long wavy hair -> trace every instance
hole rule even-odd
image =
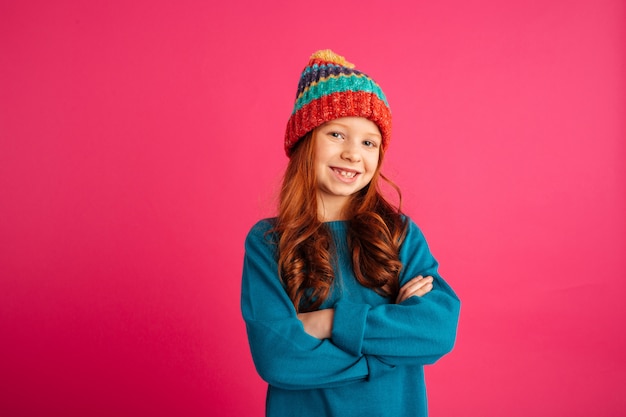
[[[318,217],[317,185],[314,166],[314,146],[313,131],[300,140],[293,151],[285,173],[280,194],[278,217],[273,231],[278,237],[278,265],[280,277],[297,312],[313,311],[319,308],[330,294],[334,278],[335,247],[329,230]],[[381,147],[378,166],[370,183],[350,198],[344,213],[348,221],[348,246],[352,254],[352,267],[356,278],[360,284],[377,292],[382,296],[396,298],[399,291],[399,275],[402,265],[399,259],[399,248],[405,236],[406,224],[401,213],[401,194],[399,188],[380,172],[384,156],[384,151]],[[385,199],[379,187],[380,180],[387,182],[398,194],[397,208]]]

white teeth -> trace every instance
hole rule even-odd
[[[339,174],[344,177],[349,178],[353,178],[356,174],[355,172],[351,172],[343,171],[338,170]]]

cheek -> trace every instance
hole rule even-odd
[[[324,169],[324,165],[321,159],[319,158],[314,158],[313,160],[313,164],[312,169],[313,167],[313,173],[315,176],[315,178],[319,179],[321,175],[323,175],[325,171]]]
[[[376,155],[372,155],[368,157],[366,163],[367,169],[370,173],[374,173],[375,172],[378,166],[379,162],[379,157],[377,153]]]

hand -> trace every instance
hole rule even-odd
[[[407,299],[412,296],[418,296],[420,297],[431,291],[433,287],[433,276],[422,277],[421,275],[412,279],[402,286],[396,299],[396,303],[399,304]]]
[[[334,309],[326,309],[305,313],[301,313],[297,315],[298,319],[302,322],[306,333],[318,339],[327,339],[331,338],[334,315]]]

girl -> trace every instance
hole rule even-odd
[[[460,302],[454,292],[438,274],[438,264],[431,254],[423,235],[414,222],[386,200],[380,192],[379,181],[388,181],[380,171],[391,133],[391,114],[384,93],[371,78],[331,51],[325,50],[314,53],[300,78],[294,110],[288,122],[285,139],[285,150],[289,159],[281,190],[278,217],[259,221],[248,234],[245,245],[241,304],[253,359],[258,372],[268,384],[266,415],[272,417],[370,416],[374,417],[427,416],[427,407],[423,366],[434,362],[452,349],[455,341]]]

